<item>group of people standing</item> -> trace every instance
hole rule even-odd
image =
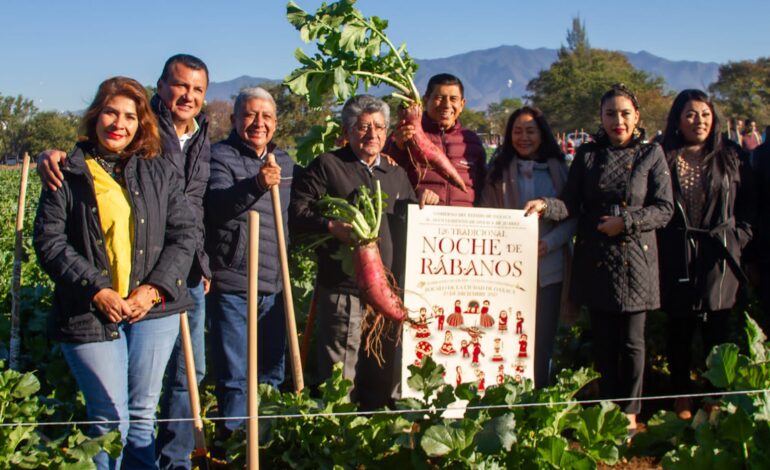
[[[38,169],[45,183],[35,223],[34,243],[39,260],[56,284],[50,327],[86,399],[89,420],[110,422],[92,427],[98,435],[118,426],[124,443],[122,458],[112,459],[104,452],[95,457],[98,468],[189,468],[193,436],[190,415],[185,363],[179,337],[179,312],[188,312],[198,382],[205,375],[205,323],[220,416],[233,418],[216,424],[221,438],[232,432],[246,413],[247,211],[260,211],[259,320],[259,381],[278,387],[283,382],[286,336],[270,189],[278,186],[289,236],[332,235],[333,241],[319,247],[316,289],[318,379],[330,377],[334,363],[342,362],[345,377],[354,381],[351,397],[367,410],[387,405],[397,394],[398,335],[383,335],[383,365],[365,353],[362,343],[368,326],[366,305],[335,252],[351,240],[351,225],[324,217],[316,202],[326,195],[351,199],[362,184],[373,190],[378,182],[389,197],[377,239],[383,263],[397,278],[402,274],[406,205],[410,203],[521,209],[540,216],[535,368],[535,386],[546,386],[560,312],[585,304],[590,313],[601,392],[605,398],[641,397],[644,362],[645,312],[662,306],[670,315],[672,376],[679,392],[689,387],[689,337],[702,325],[709,345],[725,340],[725,322],[742,278],[740,256],[750,238],[754,207],[751,177],[738,149],[722,140],[716,111],[706,94],[696,90],[683,91],[674,101],[661,145],[647,142],[636,96],[622,85],[613,86],[599,101],[601,127],[594,141],[580,147],[569,169],[543,113],[527,105],[510,115],[502,144],[489,165],[479,136],[459,124],[465,101],[462,81],[446,73],[430,78],[423,100],[422,128],[428,138],[443,150],[469,190],[459,191],[432,168],[411,161],[407,147],[415,128],[400,121],[389,135],[390,109],[383,100],[366,94],[350,98],[341,111],[344,146],[316,158],[304,170],[272,142],[279,116],[274,98],[261,87],[243,89],[235,99],[230,136],[211,146],[207,119],[201,111],[208,83],[208,70],[201,60],[181,53],[167,60],[151,100],[137,81],[120,76],[103,81],[82,122],[82,137],[70,154],[49,150],[39,157]],[[623,404],[632,431],[642,402],[635,400]],[[162,416],[156,445],[153,420],[159,403]]]

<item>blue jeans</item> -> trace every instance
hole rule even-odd
[[[121,469],[121,463],[126,469],[156,468],[154,419],[162,385],[163,374],[179,329],[179,316],[175,314],[161,318],[142,321],[132,325],[122,322],[119,327],[120,338],[116,340],[90,343],[62,343],[62,349],[66,360],[85,397],[87,413],[90,420],[122,421],[118,424],[109,423],[93,425],[89,431],[92,436],[98,436],[118,427],[124,447],[121,458],[113,460],[103,451],[93,458],[98,469]]]
[[[160,403],[160,419],[188,419],[192,417],[183,348],[180,334],[176,340],[166,371]],[[165,469],[191,469],[190,455],[194,448],[193,422],[189,421],[159,422],[157,448],[159,467]],[[194,308],[187,312],[197,379],[199,385],[205,374],[205,342],[204,338],[205,322],[205,296],[202,282],[195,287],[187,289],[194,303]]]
[[[207,312],[210,323],[209,334],[213,367],[216,375],[215,393],[221,417],[244,417],[247,411],[247,295],[217,292],[212,290],[207,301]],[[277,388],[284,380],[285,351],[287,342],[282,293],[258,296],[258,382],[269,384]],[[233,431],[242,424],[244,420],[225,420],[218,423],[220,430]]]

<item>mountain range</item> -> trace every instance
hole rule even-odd
[[[447,72],[457,76],[464,82],[467,107],[478,110],[486,109],[487,105],[505,98],[522,97],[527,94],[527,83],[557,60],[558,50],[545,48],[528,49],[517,46],[500,46],[495,48],[473,51],[439,59],[415,59],[420,66],[415,78],[418,89],[423,92],[430,77],[438,73]],[[622,52],[636,68],[663,78],[668,89],[678,91],[687,88],[705,89],[718,79],[719,64],[714,62],[674,61],[659,57],[645,51],[635,52]],[[276,82],[280,80],[245,75],[228,81],[211,82],[207,95],[207,100],[229,100],[243,87]]]

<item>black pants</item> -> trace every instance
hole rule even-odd
[[[611,312],[590,310],[592,336],[594,347],[594,360],[597,370],[602,375],[598,382],[602,399],[639,398],[642,394],[643,377],[645,357],[645,328],[646,312]],[[618,403],[625,414],[638,414],[641,409],[641,400],[631,400]]]
[[[674,393],[686,393],[691,391],[690,371],[692,364],[692,344],[695,333],[699,328],[702,334],[703,344],[703,352],[697,358],[700,363],[709,354],[713,346],[727,342],[729,338],[729,309],[711,312],[705,312],[698,314],[675,316],[669,316],[668,339],[668,360],[671,373],[672,388]]]
[[[542,388],[549,385],[550,367],[558,325],[560,312],[562,283],[560,282],[555,284],[539,287],[537,295],[536,322],[535,363],[535,388]]]

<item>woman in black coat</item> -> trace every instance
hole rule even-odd
[[[690,386],[691,343],[696,330],[701,328],[705,350],[728,340],[728,313],[735,303],[739,284],[745,277],[740,269],[741,251],[752,238],[751,223],[755,209],[751,176],[748,166],[742,160],[738,149],[721,138],[719,119],[713,104],[703,91],[683,90],[675,99],[668,116],[663,142],[663,146],[672,177],[675,206],[674,216],[667,226],[658,232],[661,256],[661,288],[663,308],[669,316],[668,356],[674,393],[687,393]],[[680,398],[675,401],[675,410],[682,419],[690,419],[690,399]]]
[[[183,193],[181,182],[168,159],[158,158],[161,148],[156,118],[150,108],[144,87],[133,79],[116,77],[103,82],[83,118],[84,135],[62,168],[64,177],[62,187],[56,190],[46,189],[41,193],[34,229],[34,244],[39,262],[55,283],[53,310],[49,322],[52,337],[60,342],[64,356],[84,396],[89,420],[95,422],[90,431],[91,435],[102,435],[116,428],[120,430],[123,447],[121,456],[114,459],[102,451],[93,458],[97,468],[138,468],[156,468],[154,419],[164,371],[179,331],[179,312],[193,306],[185,286],[195,247],[194,218]]]
[[[657,143],[645,143],[644,130],[638,127],[640,116],[637,98],[624,85],[615,85],[601,97],[601,127],[593,142],[580,146],[571,166],[566,185],[559,198],[543,198],[530,201],[524,207],[528,214],[536,213],[551,220],[562,220],[571,216],[578,217],[578,224],[570,294],[573,300],[588,307],[590,312],[595,364],[600,374],[600,392],[604,398],[637,398],[641,396],[645,353],[644,332],[646,312],[659,307],[658,264],[655,230],[667,224],[673,211],[670,177],[662,150]],[[621,403],[629,422],[629,434],[636,432],[636,416],[641,408],[641,400],[632,400]]]

